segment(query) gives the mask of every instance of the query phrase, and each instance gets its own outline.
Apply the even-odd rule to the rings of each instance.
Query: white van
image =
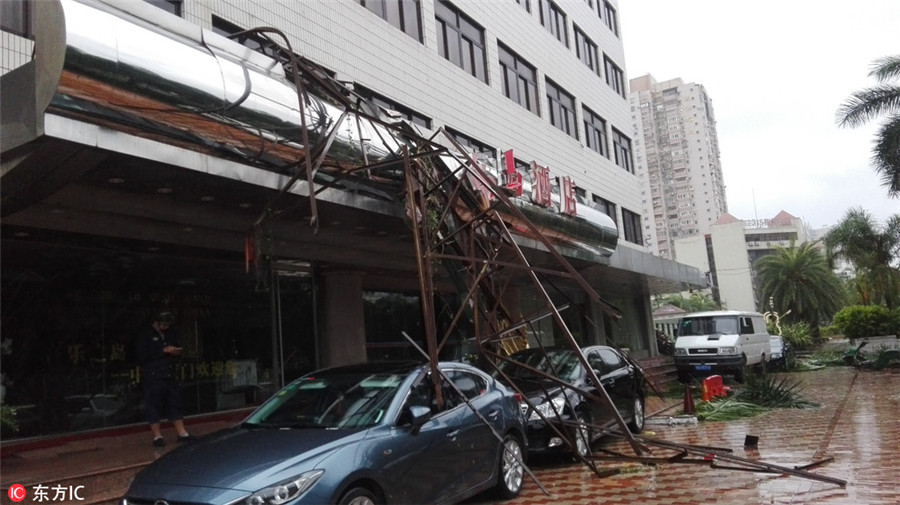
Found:
[[[748,367],[754,367],[763,373],[771,355],[770,342],[763,315],[757,312],[722,310],[687,314],[681,318],[676,334],[674,359],[680,381],[688,382],[692,376],[725,375],[733,375],[736,381],[744,382]]]

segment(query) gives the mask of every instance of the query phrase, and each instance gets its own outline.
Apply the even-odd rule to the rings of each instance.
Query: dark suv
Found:
[[[587,398],[580,393],[517,364],[504,361],[498,367],[528,399],[535,409],[525,403],[521,405],[528,421],[529,450],[534,453],[568,451],[570,446],[547,424],[552,422],[563,433],[567,433],[575,443],[574,451],[584,456],[590,454],[590,444],[604,432],[593,427],[616,428],[614,415],[604,404]],[[606,346],[589,346],[581,349],[587,361],[591,366],[620,414],[633,433],[640,433],[644,424],[644,378],[639,369],[617,350]],[[555,348],[527,349],[511,355],[508,359],[555,377],[587,392],[598,394],[574,349]]]

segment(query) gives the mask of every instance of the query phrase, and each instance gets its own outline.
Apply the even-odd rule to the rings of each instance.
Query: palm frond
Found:
[[[837,112],[837,122],[840,127],[856,127],[865,124],[881,115],[900,110],[900,86],[884,84],[855,92],[840,106]]]
[[[872,69],[869,74],[870,77],[874,77],[880,82],[884,82],[891,79],[900,78],[900,55],[896,55],[894,56],[889,56],[875,60],[872,65]]]
[[[873,157],[873,164],[877,173],[881,178],[882,185],[888,188],[888,194],[892,197],[900,197],[900,113],[890,118],[877,133]]]

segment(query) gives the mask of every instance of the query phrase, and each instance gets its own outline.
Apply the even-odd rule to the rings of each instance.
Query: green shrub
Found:
[[[813,336],[811,327],[808,323],[802,322],[797,323],[782,325],[782,336],[796,349],[803,350],[807,349],[814,344],[815,340]]]
[[[890,311],[884,307],[876,305],[862,306],[849,306],[842,309],[834,316],[834,324],[840,329],[844,336],[854,342],[859,339],[875,336],[897,334],[900,329],[900,311]]]
[[[837,336],[841,335],[841,330],[835,325],[830,325],[828,326],[820,326],[820,336],[824,337],[828,337]]]
[[[793,381],[773,375],[766,375],[759,377],[751,376],[747,382],[746,386],[735,395],[736,400],[768,408],[808,408],[818,406],[803,399],[799,393],[799,382]]]

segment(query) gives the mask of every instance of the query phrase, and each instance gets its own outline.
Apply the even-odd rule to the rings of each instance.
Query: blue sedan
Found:
[[[455,503],[492,488],[503,500],[516,496],[523,485],[525,444],[524,418],[513,392],[480,370],[461,363],[440,363],[443,402],[437,401],[428,363],[374,363],[319,370],[292,382],[259,407],[241,425],[221,431],[166,454],[136,475],[121,505],[149,505],[164,503],[251,505],[315,504],[370,505],[393,503]]]

